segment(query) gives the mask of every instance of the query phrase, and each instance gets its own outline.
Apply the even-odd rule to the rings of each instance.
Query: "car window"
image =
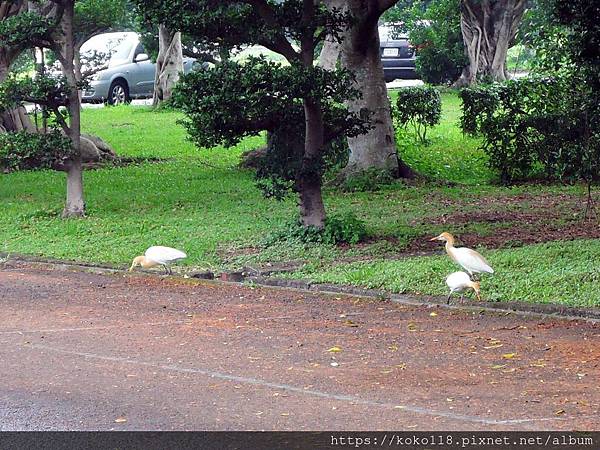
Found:
[[[139,42],[135,50],[134,55],[134,59],[138,54],[145,53],[146,53],[142,44],[140,43]]]
[[[115,52],[111,55],[109,66],[119,65],[124,63],[129,62],[129,56],[131,52],[132,48],[135,43],[130,40],[124,40],[116,47]]]

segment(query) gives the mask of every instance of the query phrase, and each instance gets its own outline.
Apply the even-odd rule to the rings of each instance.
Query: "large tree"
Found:
[[[326,215],[322,195],[322,174],[323,160],[331,142],[339,133],[353,127],[354,115],[343,110],[339,105],[341,92],[349,95],[349,90],[343,89],[346,78],[341,72],[324,70],[315,66],[315,51],[327,35],[338,36],[348,22],[347,16],[337,11],[328,11],[320,0],[290,0],[282,1],[258,0],[222,1],[177,0],[173,1],[136,0],[147,19],[193,36],[198,43],[217,44],[223,49],[248,44],[260,44],[285,57],[289,64],[288,68],[255,60],[245,66],[232,66],[233,62],[214,68],[217,79],[209,74],[192,74],[186,86],[197,87],[185,91],[187,95],[183,99],[192,130],[206,130],[210,133],[196,132],[194,137],[202,143],[204,135],[214,142],[234,143],[246,135],[259,133],[264,130],[272,131],[277,138],[292,141],[301,137],[302,147],[300,154],[291,151],[286,154],[295,159],[289,163],[294,169],[293,189],[298,193],[301,221],[304,226],[323,227]],[[202,86],[213,82],[218,92],[207,93]],[[291,148],[284,141],[277,156],[284,154]]]
[[[83,193],[83,171],[80,147],[80,104],[78,92],[78,82],[75,69],[75,36],[74,32],[75,16],[75,0],[54,0],[45,2],[29,2],[1,23],[0,48],[11,48],[18,45],[23,49],[37,47],[47,48],[53,51],[61,64],[62,78],[56,79],[41,76],[35,80],[28,78],[17,80],[13,78],[4,81],[2,102],[8,111],[20,106],[25,101],[44,104],[54,113],[55,120],[69,139],[71,147],[70,158],[64,162],[64,169],[67,174],[67,191],[63,217],[72,217],[83,216],[85,212],[85,205]],[[66,108],[67,113],[63,113],[62,107]]]
[[[391,115],[391,108],[386,87],[380,53],[380,42],[378,24],[381,17],[387,10],[396,4],[398,0],[326,0],[327,7],[331,10],[343,11],[351,15],[352,21],[339,38],[335,37],[326,40],[318,62],[325,68],[333,68],[338,62],[355,75],[354,86],[362,93],[360,97],[346,100],[346,104],[353,113],[364,115],[367,111],[371,116],[372,127],[367,133],[347,138],[350,151],[348,164],[342,172],[345,177],[370,169],[379,169],[388,171],[399,177],[408,178],[413,177],[414,173],[397,155],[395,135]]]
[[[394,130],[391,117],[391,108],[384,77],[380,53],[380,40],[378,26],[380,18],[388,9],[396,4],[398,0],[346,0],[346,6],[354,20],[344,33],[341,45],[341,65],[355,75],[355,86],[362,94],[361,98],[347,100],[349,110],[359,114],[363,111],[371,111],[372,129],[367,133],[349,138],[350,156],[345,172],[350,174],[372,168],[388,170],[400,177],[407,178],[414,176],[412,170],[398,158]]]
[[[463,70],[461,76],[454,85],[459,86],[471,85],[480,80],[491,81],[502,81],[507,79],[506,61],[507,53],[515,38],[527,4],[527,0],[461,0],[460,4],[461,12],[461,28],[465,50],[469,63]]]
[[[159,46],[158,55],[156,61],[156,69],[154,86],[153,103],[155,106],[170,99],[172,95],[173,89],[183,71],[183,54],[181,32],[168,29],[164,24],[159,24],[158,28]]]

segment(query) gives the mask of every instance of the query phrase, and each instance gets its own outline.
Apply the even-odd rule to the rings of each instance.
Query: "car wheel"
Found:
[[[128,87],[126,82],[122,80],[114,80],[109,89],[109,93],[107,101],[108,105],[116,105],[127,104],[131,102],[131,98],[129,96],[129,92]]]

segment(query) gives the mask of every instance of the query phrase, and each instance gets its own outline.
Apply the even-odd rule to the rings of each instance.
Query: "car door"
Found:
[[[130,82],[130,87],[132,90],[132,96],[149,97],[153,95],[155,73],[156,69],[156,64],[149,59],[135,62],[136,57],[141,54],[145,53],[144,49],[141,43],[139,43],[134,53],[132,68],[130,74],[131,79]]]

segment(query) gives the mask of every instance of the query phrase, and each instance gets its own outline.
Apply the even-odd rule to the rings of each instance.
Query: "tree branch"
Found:
[[[273,9],[266,0],[242,0],[242,2],[254,7],[265,24],[274,30],[276,30],[276,34],[273,40],[264,39],[260,44],[282,55],[291,62],[298,60],[300,56],[286,38],[281,32],[275,11]]]
[[[393,6],[399,1],[397,0],[379,0],[377,1],[377,5],[378,15],[380,16],[387,10]]]

